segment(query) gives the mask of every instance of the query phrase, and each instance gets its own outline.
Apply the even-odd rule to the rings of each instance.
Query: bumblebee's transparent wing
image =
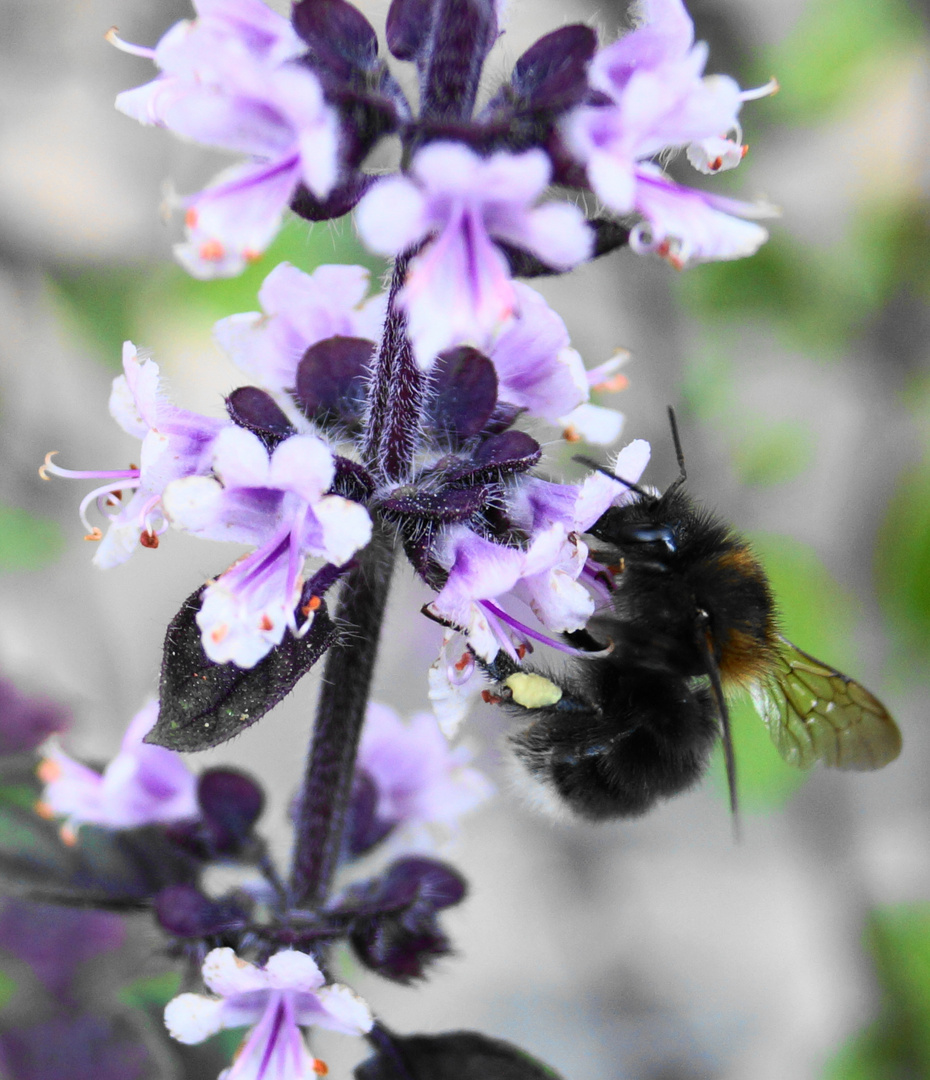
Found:
[[[780,636],[777,655],[772,674],[755,686],[752,692],[755,705],[766,724],[780,754],[790,764],[806,768],[818,761],[835,768],[861,771],[878,769],[896,758],[901,750],[901,735],[894,721],[882,704],[865,688],[847,676],[827,666]]]

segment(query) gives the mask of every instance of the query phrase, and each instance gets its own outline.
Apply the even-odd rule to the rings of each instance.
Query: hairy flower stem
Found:
[[[377,474],[394,481],[402,480],[409,474],[419,439],[421,416],[426,390],[426,378],[416,365],[406,331],[407,317],[397,304],[397,296],[404,282],[410,258],[409,253],[396,259],[390,286],[388,308],[381,344],[369,387],[370,404],[363,453],[366,465]]]
[[[298,812],[296,841],[290,887],[292,904],[316,907],[325,902],[339,861],[345,818],[351,796],[356,753],[367,706],[394,560],[391,538],[377,528],[371,541],[358,558],[358,564],[344,583],[336,619],[347,628],[345,639],[332,647],[327,656],[314,730]]]

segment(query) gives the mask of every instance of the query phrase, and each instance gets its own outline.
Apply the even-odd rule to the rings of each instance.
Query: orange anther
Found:
[[[308,617],[322,606],[322,599],[318,596],[311,596],[306,605],[301,608],[302,615]]]
[[[260,260],[262,256],[262,252],[248,248],[243,251],[243,257],[247,263],[254,263]]]
[[[198,222],[198,212],[196,208],[190,206],[185,213],[185,225],[190,229],[196,229]]]
[[[76,830],[70,825],[66,823],[61,826],[59,833],[60,837],[65,846],[72,847],[76,845],[78,838]]]
[[[89,541],[99,541],[103,538],[103,534],[99,527],[93,527],[92,531],[84,536],[84,540]]]
[[[329,1071],[327,1064],[323,1061],[319,1059],[314,1059],[312,1066],[313,1071],[320,1076],[326,1076]]]
[[[221,624],[212,631],[210,635],[212,641],[216,644],[218,644],[223,641],[228,634],[229,628],[227,624]]]
[[[595,385],[593,389],[600,392],[619,392],[628,388],[629,384],[629,380],[627,376],[621,373],[617,373],[612,377],[601,382]]]
[[[569,425],[562,431],[562,436],[564,440],[570,443],[575,443],[581,441],[581,436],[573,425]]]
[[[49,758],[44,758],[39,764],[36,771],[39,779],[46,784],[51,783],[59,779],[62,774],[62,769],[59,763],[54,760]]]
[[[499,696],[494,694],[488,690],[482,690],[481,694],[483,702],[490,704],[500,704],[503,699]]]
[[[471,657],[469,653],[465,652],[455,664],[453,665],[455,669],[460,672],[466,669],[471,664]]]
[[[274,626],[273,622],[267,613],[262,616],[258,627],[264,632],[268,632],[272,630]]]
[[[150,549],[157,549],[159,546],[159,536],[154,532],[146,531],[142,531],[139,539],[142,547]]]
[[[717,156],[713,161],[709,162],[709,169],[713,171],[717,171],[721,168],[723,164],[723,160],[721,156]]]
[[[213,239],[204,242],[201,246],[199,252],[200,258],[205,261],[211,262],[223,260],[225,253],[225,249],[220,241]]]
[[[50,820],[55,816],[55,812],[49,804],[43,801],[39,801],[34,804],[34,809],[37,815],[46,820]]]

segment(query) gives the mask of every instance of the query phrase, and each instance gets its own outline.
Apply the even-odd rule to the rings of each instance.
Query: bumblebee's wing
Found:
[[[773,673],[753,688],[753,699],[782,757],[790,764],[807,768],[819,760],[830,767],[861,771],[878,769],[896,758],[901,750],[901,735],[894,721],[882,704],[865,688],[844,674],[822,663],[780,636]]]

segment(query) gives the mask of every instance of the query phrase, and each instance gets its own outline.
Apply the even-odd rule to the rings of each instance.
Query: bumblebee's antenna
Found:
[[[687,479],[684,456],[675,412],[672,406],[668,406],[668,413],[677,460],[680,472],[676,481],[669,487],[668,491],[673,491],[682,485]]]
[[[604,466],[600,464],[593,459],[582,455],[575,455],[572,460],[595,470],[615,481],[622,484],[629,489],[644,497],[650,497],[649,493],[635,483],[627,480],[617,475]]]

